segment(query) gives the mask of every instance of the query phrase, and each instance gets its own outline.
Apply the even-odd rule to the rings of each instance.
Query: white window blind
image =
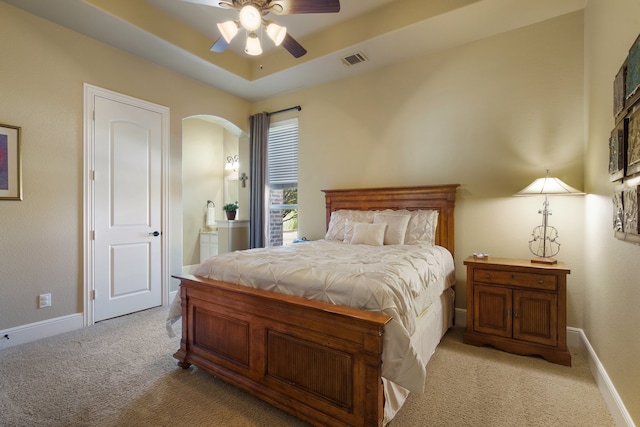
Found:
[[[267,160],[268,180],[269,186],[298,183],[298,119],[295,118],[272,123],[269,130]]]

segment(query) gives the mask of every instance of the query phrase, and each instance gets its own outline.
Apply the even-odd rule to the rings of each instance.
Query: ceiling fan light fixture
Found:
[[[262,22],[262,16],[259,10],[253,5],[249,4],[242,7],[239,13],[240,24],[248,31],[253,31],[257,30],[260,26]]]
[[[284,39],[287,33],[286,27],[281,26],[271,21],[269,21],[266,27],[266,32],[271,39],[272,39],[276,46],[280,46]]]
[[[228,21],[217,24],[219,30],[222,36],[228,44],[235,36],[238,32],[238,23],[235,21]]]
[[[253,56],[261,55],[263,52],[260,42],[255,32],[253,32],[248,35],[245,50],[246,53]]]

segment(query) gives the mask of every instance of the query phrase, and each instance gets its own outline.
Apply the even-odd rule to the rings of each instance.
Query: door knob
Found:
[[[159,231],[155,231],[151,233],[148,234],[151,236],[157,237],[158,236],[161,234]]]

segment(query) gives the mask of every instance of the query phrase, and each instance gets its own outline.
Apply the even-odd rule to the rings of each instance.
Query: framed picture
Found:
[[[630,176],[639,172],[640,172],[640,108],[636,108],[633,113],[629,115],[629,119],[627,127],[627,161],[626,176]]]
[[[627,143],[628,127],[628,119],[624,118],[616,127],[612,132],[609,141],[609,167],[610,181],[616,181],[622,179],[625,175]]]
[[[640,36],[635,41],[630,50],[627,59],[626,86],[625,97],[628,99],[634,95],[640,86]]]
[[[623,228],[625,233],[639,234],[638,223],[638,194],[639,188],[637,185],[626,188],[623,193],[623,201],[624,209],[623,213],[624,217],[623,224]]]
[[[22,200],[21,163],[21,154],[20,141],[21,127],[0,124],[0,200]]]
[[[613,112],[614,118],[616,117],[623,111],[625,103],[625,93],[626,89],[625,85],[626,69],[626,62],[620,69],[614,80],[614,99]]]
[[[613,206],[613,230],[616,232],[623,232],[623,217],[624,213],[623,196],[623,191],[615,191],[612,198]]]

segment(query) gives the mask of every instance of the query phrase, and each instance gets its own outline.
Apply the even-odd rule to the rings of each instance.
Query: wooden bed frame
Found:
[[[174,355],[180,367],[185,368],[194,365],[299,418],[318,426],[382,426],[384,405],[382,373],[383,328],[390,318],[385,315],[188,275],[175,277],[181,280],[182,334],[180,348]],[[325,190],[327,225],[332,211],[343,209],[375,210],[382,209],[437,209],[439,213],[436,243],[454,252],[454,210],[456,185],[431,186],[367,189]]]

